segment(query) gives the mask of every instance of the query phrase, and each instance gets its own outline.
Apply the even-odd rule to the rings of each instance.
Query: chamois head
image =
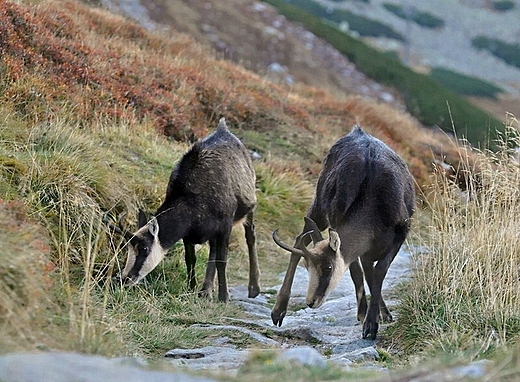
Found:
[[[123,214],[119,219],[119,226],[115,226],[109,222],[106,213],[103,220],[116,232],[124,236],[128,243],[128,254],[126,264],[121,276],[121,278],[126,285],[136,285],[140,281],[157,266],[164,257],[167,251],[161,245],[159,238],[159,224],[154,216],[148,221],[144,212],[139,211],[138,222],[138,230],[134,233],[129,232],[123,228],[122,223]]]
[[[304,264],[309,274],[309,284],[306,299],[307,305],[311,308],[319,308],[324,302],[329,293],[337,286],[346,270],[347,266],[340,251],[341,242],[338,233],[333,229],[329,228],[329,239],[324,239],[316,224],[313,220],[305,216],[306,228],[312,227],[310,231],[305,231],[297,237],[295,247],[292,247],[284,243],[278,238],[277,233],[278,229],[273,232],[273,239],[278,246],[292,253],[300,256],[304,258]],[[314,248],[308,249],[305,243],[309,241],[309,236],[312,240]]]

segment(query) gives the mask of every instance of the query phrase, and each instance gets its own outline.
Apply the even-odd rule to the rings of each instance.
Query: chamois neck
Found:
[[[190,225],[190,215],[185,207],[181,204],[177,204],[169,207],[161,206],[157,211],[156,216],[159,227],[159,240],[163,248],[168,249],[172,247],[175,243],[186,235]]]

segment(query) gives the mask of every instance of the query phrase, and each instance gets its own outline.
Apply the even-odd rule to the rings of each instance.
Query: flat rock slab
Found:
[[[123,358],[109,359],[105,357],[73,353],[55,352],[45,352],[30,354],[9,354],[0,357],[0,381],[7,382],[40,382],[44,381],[63,382],[89,382],[93,381],[116,382],[122,381],[129,382],[169,382],[173,381],[194,382],[209,382],[215,380],[204,377],[196,377],[180,372],[170,372],[147,370],[145,362],[132,358]]]

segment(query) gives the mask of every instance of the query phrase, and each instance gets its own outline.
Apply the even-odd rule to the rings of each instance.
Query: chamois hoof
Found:
[[[212,300],[212,291],[207,291],[209,290],[201,289],[198,294],[200,298],[203,298],[208,300]]]
[[[281,327],[282,325],[283,320],[286,314],[286,310],[278,312],[273,310],[271,313],[271,315],[272,321],[275,326]]]
[[[260,287],[258,286],[249,286],[248,291],[248,296],[249,298],[253,298],[257,297],[260,293]]]
[[[370,340],[375,340],[378,330],[379,324],[376,322],[371,322],[365,321],[364,325],[363,326],[363,334],[362,338],[365,339],[370,335]]]
[[[389,312],[387,308],[386,310],[381,310],[381,317],[383,321],[383,322],[388,323],[393,321],[393,318],[390,312]]]

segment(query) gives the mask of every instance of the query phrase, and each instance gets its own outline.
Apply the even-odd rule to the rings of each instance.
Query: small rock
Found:
[[[284,350],[278,357],[278,361],[295,361],[305,366],[318,367],[322,368],[326,367],[327,363],[323,357],[318,351],[313,348],[309,346],[301,346]]]

